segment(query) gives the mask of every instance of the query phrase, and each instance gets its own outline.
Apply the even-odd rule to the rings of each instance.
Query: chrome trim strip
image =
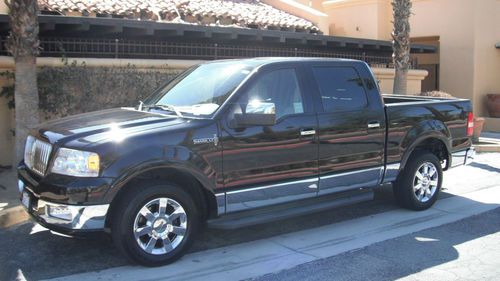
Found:
[[[346,191],[360,188],[364,188],[373,187],[379,184],[380,182],[383,169],[383,166],[369,168],[330,175],[321,177],[320,178],[319,190],[318,195],[323,195],[333,193]]]
[[[311,184],[318,184],[318,177],[311,178],[302,180],[297,180],[288,182],[262,186],[245,189],[226,192],[226,213],[228,213],[256,208],[283,203],[308,198],[315,197],[317,194],[317,188],[310,188]]]
[[[226,193],[218,193],[214,195],[216,196],[217,209],[217,215],[219,216],[226,213]]]
[[[336,174],[325,176],[320,177],[320,181],[321,180],[344,176],[348,175],[361,173],[370,171],[374,170],[378,170],[383,168],[383,166],[381,166],[377,167],[369,168],[365,169],[357,170],[346,172]]]
[[[254,191],[264,189],[277,187],[295,184],[306,183],[316,182],[319,179],[317,178],[310,178],[312,179],[301,180],[288,182],[276,184],[274,185],[269,185],[251,188],[239,190],[231,191],[225,193],[228,195],[235,194],[239,193],[246,192]]]
[[[398,176],[401,165],[400,161],[395,163],[387,164],[384,172],[383,181],[382,183],[386,183],[394,181],[397,177]]]

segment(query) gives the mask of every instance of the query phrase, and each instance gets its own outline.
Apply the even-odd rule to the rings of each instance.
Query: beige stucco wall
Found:
[[[389,0],[331,0],[322,2],[322,11],[329,15],[329,31],[330,35],[372,39],[391,40],[391,28],[390,19],[392,15],[391,5]]]
[[[482,116],[488,116],[486,105],[486,95],[489,93],[500,93],[500,49],[495,49],[495,44],[500,41],[500,1],[496,0],[482,0],[482,4],[475,7],[475,19],[474,46],[474,77],[473,94],[474,110]],[[492,121],[486,121],[487,129],[493,127]],[[500,118],[496,118],[496,127],[500,129]]]
[[[380,91],[384,94],[392,94],[393,90],[395,72],[394,69],[380,68],[371,68],[376,78],[379,82]],[[407,81],[407,87],[408,95],[413,95],[417,94],[421,92],[421,86],[422,82],[428,74],[428,72],[424,70],[409,70]]]
[[[488,116],[485,104],[485,97],[487,93],[500,93],[500,50],[495,48],[495,43],[500,40],[500,0],[483,0],[479,1],[461,0],[415,0],[413,4],[413,15],[410,20],[412,28],[412,37],[431,36],[439,36],[440,46],[440,89],[455,96],[470,99],[473,103],[475,116]],[[500,126],[500,119],[488,118],[484,129],[497,131]]]

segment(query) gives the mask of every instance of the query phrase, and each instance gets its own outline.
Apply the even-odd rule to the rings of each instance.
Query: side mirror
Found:
[[[275,104],[270,102],[250,102],[246,107],[246,113],[238,113],[234,114],[234,119],[236,127],[259,126],[270,126],[275,125],[276,121]]]

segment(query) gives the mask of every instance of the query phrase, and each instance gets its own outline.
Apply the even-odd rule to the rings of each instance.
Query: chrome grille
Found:
[[[46,142],[36,139],[32,136],[28,136],[26,143],[25,150],[24,159],[26,166],[34,172],[40,175],[45,175],[47,168],[51,151],[52,149],[52,145]]]

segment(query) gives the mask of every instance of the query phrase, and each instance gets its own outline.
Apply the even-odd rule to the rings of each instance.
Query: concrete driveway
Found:
[[[315,214],[263,225],[230,231],[208,229],[201,236],[188,255],[172,265],[158,268],[145,268],[127,265],[126,261],[120,257],[106,236],[83,240],[53,235],[41,227],[28,223],[0,231],[0,280],[23,278],[34,280],[55,278],[62,280],[231,280],[259,278],[267,280],[382,279],[394,279],[398,278],[447,280],[455,278],[464,279],[476,276],[491,280],[500,275],[494,268],[500,268],[500,255],[498,251],[500,208],[500,154],[479,154],[477,162],[467,167],[461,167],[445,173],[445,189],[435,207],[423,212],[413,212],[400,209],[393,204],[391,192],[387,188],[377,193],[374,200]],[[476,262],[478,257],[486,257],[481,265]],[[464,264],[468,271],[463,271]]]

